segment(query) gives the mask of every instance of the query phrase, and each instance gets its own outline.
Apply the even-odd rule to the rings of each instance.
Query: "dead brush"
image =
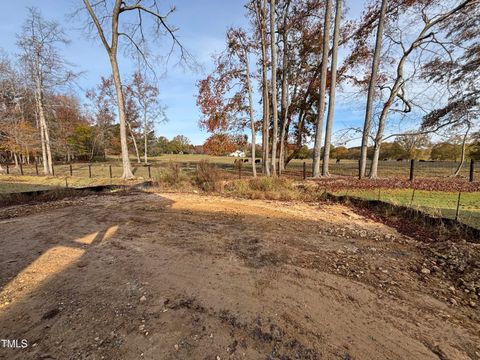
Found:
[[[208,160],[201,160],[197,165],[196,173],[194,179],[194,184],[202,190],[208,192],[216,191],[223,192],[224,182],[220,180],[220,175],[218,170],[214,165],[210,164]]]
[[[251,199],[270,200],[279,200],[283,201],[296,200],[305,200],[307,196],[307,192],[299,187],[297,187],[293,181],[288,179],[280,178],[259,177],[254,179],[242,180],[237,180],[228,182],[225,189],[228,194],[235,196],[243,197]]]
[[[167,166],[161,173],[159,178],[159,182],[164,183],[165,183],[170,186],[175,186],[179,184],[180,182],[184,180],[184,177],[182,171],[179,164],[174,162],[170,161]]]

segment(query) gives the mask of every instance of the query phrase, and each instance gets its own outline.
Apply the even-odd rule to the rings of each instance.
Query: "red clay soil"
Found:
[[[447,243],[429,245],[406,236],[381,223],[357,214],[346,206],[335,204],[309,204],[236,199],[188,194],[131,193],[126,195],[92,196],[80,199],[67,199],[27,208],[22,206],[0,209],[0,339],[27,339],[28,347],[21,349],[0,348],[0,358],[11,359],[373,359],[480,359],[480,315],[478,297],[479,246],[471,243]],[[460,285],[449,275],[463,266],[464,285]],[[465,254],[471,254],[468,263],[454,262]]]

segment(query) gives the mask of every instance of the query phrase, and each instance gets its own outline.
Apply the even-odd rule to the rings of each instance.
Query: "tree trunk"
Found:
[[[266,0],[263,0],[263,5],[259,0],[255,8],[259,24],[261,45],[262,80],[262,102],[263,108],[262,131],[262,171],[264,175],[268,176],[270,175],[269,160],[269,138],[269,99],[268,88],[267,67],[266,32],[265,13],[266,11]]]
[[[468,125],[462,141],[461,153],[460,162],[454,174],[452,175],[455,176],[455,177],[459,175],[461,170],[463,166],[465,161],[466,147],[466,143],[470,129],[470,125]]]
[[[336,0],[336,10],[334,27],[333,44],[332,54],[331,73],[330,89],[328,109],[326,128],[325,135],[324,152],[322,172],[322,176],[329,176],[329,167],[330,153],[331,139],[334,116],[335,95],[336,89],[337,67],[338,48],[340,24],[342,15],[342,5],[343,0]]]
[[[384,115],[383,111],[380,117],[377,133],[376,139],[375,137],[374,149],[369,178],[374,179],[378,178],[378,165],[379,157],[383,135],[385,125],[386,115],[386,111]]]
[[[147,113],[147,106],[148,105],[144,104],[144,160],[145,166],[148,162],[148,132]]]
[[[323,126],[323,122],[325,107],[326,81],[329,49],[330,27],[332,7],[332,0],[327,0],[325,12],[323,41],[322,62],[320,76],[320,84],[318,113],[315,125],[315,138],[313,158],[313,177],[317,179],[320,175],[320,169],[321,147]]]
[[[48,127],[46,123],[46,119],[45,118],[43,119],[44,123],[45,141],[45,145],[47,153],[49,173],[49,175],[53,175],[53,162],[51,150],[50,139],[49,135],[49,131]]]
[[[259,10],[257,7],[257,17],[259,18],[260,26],[260,30],[262,58],[262,88],[263,112],[262,135],[262,169],[265,176],[270,176],[269,155],[269,94],[268,89],[267,66],[266,34],[266,0],[263,0],[263,6]]]
[[[44,171],[45,175],[53,175],[52,158],[49,133],[45,117],[42,96],[41,94],[37,102],[41,132],[42,136],[41,135],[42,141],[42,152],[44,159],[43,163]]]
[[[131,126],[130,122],[127,121],[127,123],[129,130],[130,135],[132,139],[132,141],[134,145],[135,152],[137,160],[138,165],[139,164],[141,163],[140,156],[136,140],[133,132]]]
[[[52,169],[50,165],[51,153],[49,157],[50,151],[47,151],[47,137],[48,133],[46,130],[46,124],[43,105],[42,98],[42,88],[40,74],[37,69],[37,73],[35,97],[40,133],[42,152],[42,160],[44,175],[52,175]],[[49,140],[48,145],[49,147]]]
[[[280,138],[279,161],[279,167],[278,171],[280,175],[285,169],[285,146],[288,117],[288,100],[289,96],[288,91],[288,73],[289,69],[288,48],[288,39],[287,20],[288,10],[290,2],[288,0],[285,10],[283,22],[283,31],[282,36],[283,48],[282,71],[282,81],[281,110],[281,127]]]
[[[373,111],[373,105],[375,94],[375,89],[378,75],[378,71],[380,60],[380,56],[382,44],[382,39],[386,12],[388,0],[382,0],[380,17],[377,29],[376,42],[372,67],[368,90],[366,110],[362,138],[359,168],[359,178],[365,178],[368,146],[368,141],[370,133]]]
[[[249,63],[248,54],[245,50],[245,54],[246,76],[248,93],[249,107],[250,126],[251,130],[251,155],[252,169],[253,177],[256,177],[256,166],[255,162],[256,158],[256,137],[255,122],[253,112],[253,106],[252,91],[250,75],[250,67]]]
[[[120,133],[121,151],[123,171],[122,178],[125,179],[129,179],[134,178],[131,167],[128,151],[128,147],[126,129],[126,121],[125,106],[121,80],[117,59],[118,41],[119,34],[118,30],[119,26],[119,17],[123,0],[115,0],[115,2],[111,19],[111,45],[108,44],[101,23],[96,16],[88,0],[83,0],[85,6],[98,32],[98,34],[108,54],[112,70],[112,74],[114,82],[117,98],[118,113],[120,126]]]
[[[129,179],[134,178],[132,171],[130,162],[129,158],[126,131],[126,119],[124,99],[122,88],[121,80],[116,56],[116,52],[109,55],[112,69],[112,73],[116,90],[120,127],[121,152],[122,160],[123,170],[122,179]]]
[[[272,141],[272,153],[271,157],[272,167],[272,172],[273,176],[277,176],[277,168],[276,159],[277,153],[278,131],[278,118],[277,95],[277,54],[275,30],[275,0],[270,0],[270,23],[271,45],[271,75],[272,97],[273,124]]]

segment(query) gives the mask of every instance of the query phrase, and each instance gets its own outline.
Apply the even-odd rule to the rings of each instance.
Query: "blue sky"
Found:
[[[155,133],[171,138],[178,134],[186,135],[194,144],[202,144],[208,134],[197,127],[200,114],[195,102],[196,90],[196,82],[203,77],[211,68],[210,54],[221,51],[224,45],[225,30],[231,26],[240,26],[248,24],[244,15],[243,0],[170,0],[167,4],[176,5],[176,12],[171,15],[169,22],[179,28],[178,35],[186,47],[194,56],[204,69],[196,72],[170,66],[160,80],[161,101],[167,108],[168,123],[158,125]],[[78,71],[84,71],[78,82],[79,86],[78,93],[82,94],[87,89],[96,85],[102,75],[110,75],[110,66],[105,51],[98,41],[88,40],[79,28],[82,22],[68,16],[77,6],[81,6],[81,0],[19,0],[3,2],[0,17],[0,47],[13,57],[17,51],[15,34],[19,32],[26,16],[28,7],[35,6],[39,8],[46,19],[58,21],[62,24],[72,42],[62,52],[68,61],[76,65]],[[354,125],[359,126],[363,120],[363,102],[340,98],[335,115],[337,129]],[[346,2],[350,8],[349,17],[359,16],[364,0],[351,0]],[[121,63],[121,70],[125,77],[133,71],[133,66],[129,60],[123,59]]]

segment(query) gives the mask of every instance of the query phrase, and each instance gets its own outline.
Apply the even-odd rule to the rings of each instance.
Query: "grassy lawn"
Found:
[[[414,195],[412,189],[371,189],[367,190],[359,189],[354,189],[350,190],[343,190],[335,192],[336,195],[347,195],[372,200],[379,200],[398,205],[409,206],[420,209],[435,216],[443,216],[449,218],[455,218],[458,196],[458,192],[450,192],[430,191],[416,190]],[[461,194],[459,220],[467,224],[480,228],[480,192],[474,192],[468,193],[466,192]]]

